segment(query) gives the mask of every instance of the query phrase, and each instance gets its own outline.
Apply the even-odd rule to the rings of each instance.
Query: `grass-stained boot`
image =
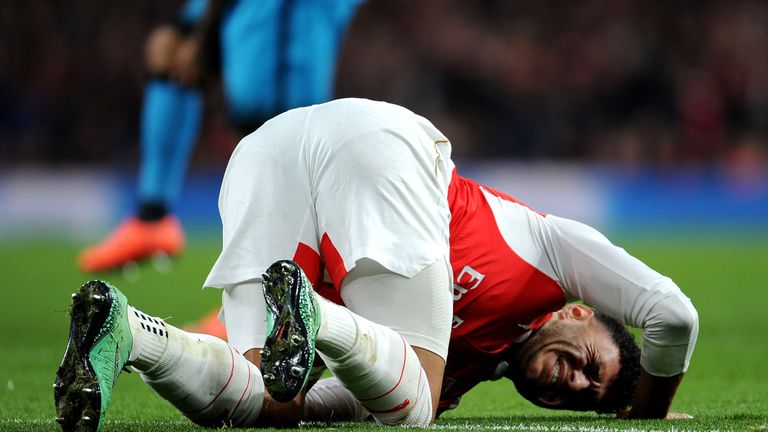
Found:
[[[264,276],[263,284],[267,313],[267,336],[262,355],[262,371],[264,382],[272,398],[281,402],[289,402],[301,391],[308,381],[315,357],[315,344],[320,321],[320,311],[311,284],[299,266],[292,261],[284,260],[277,262],[270,266]]]
[[[72,295],[71,319],[69,341],[62,361],[57,371],[54,386],[54,394],[57,415],[56,419],[64,431],[97,431],[101,425],[111,398],[115,381],[128,361],[133,341],[127,317],[128,302],[125,296],[114,286],[102,281],[89,281]]]

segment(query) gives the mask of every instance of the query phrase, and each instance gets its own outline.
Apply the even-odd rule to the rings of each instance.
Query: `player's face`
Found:
[[[518,390],[525,398],[542,407],[557,409],[584,410],[596,410],[598,403],[606,393],[618,375],[620,367],[620,357],[619,350],[606,327],[595,318],[591,310],[581,305],[569,305],[560,311],[556,312],[552,319],[541,327],[517,352],[510,376],[514,380]]]

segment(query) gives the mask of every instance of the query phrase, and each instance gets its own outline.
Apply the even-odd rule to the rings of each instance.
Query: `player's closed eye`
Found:
[[[598,383],[601,381],[600,372],[600,365],[596,362],[589,364],[583,370],[585,375],[591,380]]]

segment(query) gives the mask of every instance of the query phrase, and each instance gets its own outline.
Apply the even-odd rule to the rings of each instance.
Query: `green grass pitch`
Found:
[[[700,313],[700,332],[698,345],[689,371],[678,393],[673,410],[693,414],[696,419],[681,421],[618,421],[606,416],[548,411],[534,407],[517,396],[510,382],[499,381],[481,385],[464,398],[458,409],[443,416],[435,425],[438,430],[582,431],[645,430],[663,431],[728,430],[768,431],[768,348],[766,298],[768,294],[768,238],[762,234],[732,238],[720,235],[719,239],[690,237],[648,239],[636,237],[620,242],[632,253],[676,281],[693,300]],[[0,316],[0,430],[41,431],[57,430],[51,387],[55,371],[66,344],[68,329],[67,311],[71,292],[89,278],[75,269],[74,260],[79,246],[67,241],[38,239],[27,241],[0,241],[0,274],[2,285]],[[217,253],[218,239],[193,235],[187,253],[174,264],[170,272],[162,274],[147,265],[128,278],[119,273],[102,276],[124,290],[134,306],[166,318],[175,325],[184,325],[210,310],[219,300],[219,291],[201,290],[200,286]],[[136,374],[124,374],[118,382],[104,429],[108,431],[185,431],[198,429],[145,386]],[[375,425],[333,424],[336,429],[379,430]],[[307,429],[322,429],[324,425],[302,425]]]

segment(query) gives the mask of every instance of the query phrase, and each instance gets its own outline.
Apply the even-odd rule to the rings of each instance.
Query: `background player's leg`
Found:
[[[168,212],[180,194],[189,158],[197,138],[202,120],[203,98],[201,90],[193,87],[183,86],[166,78],[169,74],[174,57],[182,44],[187,40],[180,30],[167,26],[161,26],[150,34],[147,45],[147,67],[153,77],[146,83],[142,109],[140,139],[141,158],[138,183],[138,207],[136,216],[127,219],[103,241],[83,251],[78,258],[79,266],[86,271],[107,271],[121,266],[131,261],[143,260],[159,253],[178,255],[184,247],[184,235],[180,223]]]
[[[104,271],[119,267],[130,261],[146,259],[157,253],[175,255],[180,254],[184,246],[184,235],[180,224],[176,218],[168,214],[169,207],[178,197],[186,170],[188,160],[199,131],[203,108],[201,90],[183,87],[167,80],[155,79],[147,83],[141,122],[141,161],[138,190],[139,207],[137,216],[126,220],[102,242],[85,250],[79,257],[80,267],[86,271]]]
[[[139,176],[138,195],[140,206],[138,218],[149,221],[162,219],[168,211],[168,207],[178,198],[186,171],[188,160],[197,138],[201,124],[203,107],[202,93],[199,89],[181,86],[169,80],[153,79],[146,86],[141,121],[141,150],[142,156]]]

